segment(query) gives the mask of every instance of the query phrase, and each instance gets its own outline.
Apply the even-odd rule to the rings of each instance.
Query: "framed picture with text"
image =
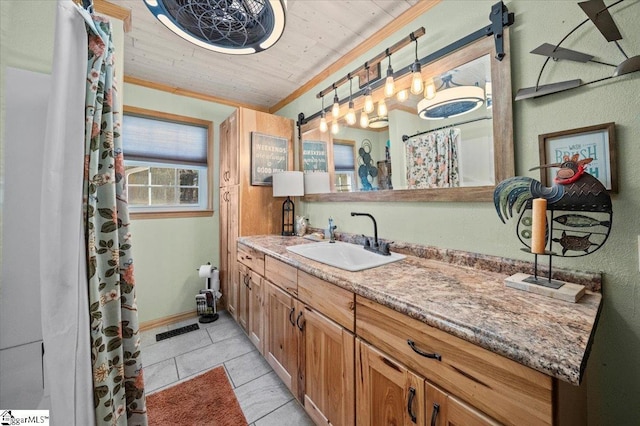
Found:
[[[600,180],[608,191],[615,193],[618,191],[617,178],[615,131],[615,122],[601,124],[539,135],[539,148],[540,164],[560,164],[567,158],[579,153],[579,159],[592,158],[591,162],[585,166],[585,171]],[[552,186],[554,177],[559,167],[540,168],[540,182],[546,186]]]
[[[285,171],[287,170],[288,150],[288,139],[259,133],[257,132],[251,132],[251,185],[256,186],[271,186],[274,173]]]

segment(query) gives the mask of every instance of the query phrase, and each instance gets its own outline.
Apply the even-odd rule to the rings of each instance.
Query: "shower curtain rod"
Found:
[[[416,133],[410,136],[404,135],[402,137],[403,142],[405,142],[409,139],[413,137],[432,132],[444,129],[455,126],[459,126],[461,125],[479,121],[492,119],[494,117],[482,117],[474,119],[451,124],[433,129],[428,130]]]

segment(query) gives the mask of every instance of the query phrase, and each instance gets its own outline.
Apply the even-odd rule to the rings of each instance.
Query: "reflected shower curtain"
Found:
[[[124,186],[124,166],[120,133],[121,118],[116,101],[117,90],[114,80],[114,49],[109,21],[93,15],[93,30],[88,29],[88,63],[86,80],[85,145],[84,177],[85,231],[87,249],[91,343],[91,359],[93,374],[93,404],[95,408],[96,424],[131,425],[147,425],[145,396],[139,346],[140,342],[131,250],[131,235],[129,231],[129,217]]]
[[[416,136],[406,141],[405,150],[406,154],[407,180],[408,189],[459,187],[458,147],[461,130],[453,127]]]

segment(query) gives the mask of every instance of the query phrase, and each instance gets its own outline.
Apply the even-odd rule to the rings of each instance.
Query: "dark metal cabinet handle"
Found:
[[[412,422],[415,423],[417,422],[417,418],[413,412],[412,413],[413,402],[415,398],[416,394],[416,389],[410,386],[409,391],[409,396],[407,406],[408,413],[411,418]]]
[[[436,403],[434,403],[433,406],[433,411],[431,419],[431,426],[436,426],[437,419],[440,407],[440,405]]]
[[[293,319],[293,315],[295,311],[295,307],[291,307],[290,313],[289,316],[289,320],[293,327],[294,325],[295,327],[295,323]]]
[[[301,326],[300,321],[301,317],[302,319],[303,314],[302,310],[298,315],[296,320],[296,324],[300,331],[303,331],[305,323],[304,321]]]
[[[249,275],[244,275],[243,280],[244,285],[247,287],[249,287],[249,283],[250,277]]]
[[[413,351],[424,357],[435,359],[439,361],[441,361],[441,355],[440,355],[436,353],[428,353],[421,350],[416,347],[414,342],[411,339],[407,340],[407,344],[410,346]]]

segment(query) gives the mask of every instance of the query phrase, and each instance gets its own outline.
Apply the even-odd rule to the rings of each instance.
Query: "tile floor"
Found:
[[[226,311],[220,311],[218,321],[207,324],[198,323],[200,329],[157,342],[155,338],[156,334],[197,322],[196,318],[142,332],[141,346],[146,392],[151,394],[223,364],[248,423],[252,426],[304,426],[313,424],[300,405],[250,341],[241,328]]]

